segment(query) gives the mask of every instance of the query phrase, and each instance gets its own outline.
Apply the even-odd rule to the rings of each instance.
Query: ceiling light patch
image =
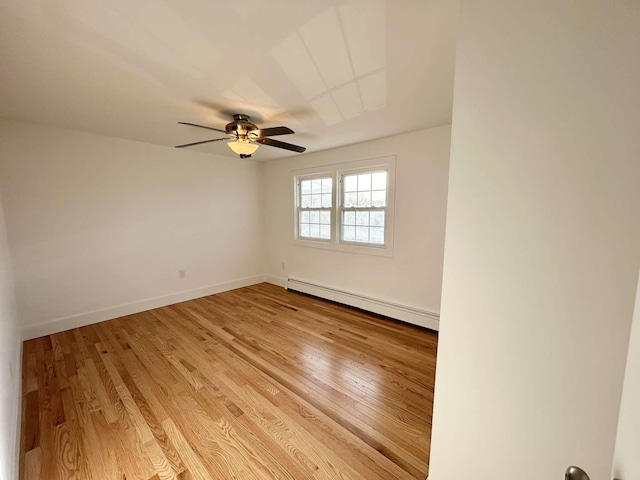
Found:
[[[133,2],[126,0],[110,0],[109,6],[123,15],[139,30],[144,32],[157,43],[181,58],[183,63],[187,63],[202,72],[212,72],[212,65],[216,64],[220,56],[219,51],[182,18],[180,14],[164,3],[160,3],[153,0],[137,0]],[[167,37],[167,32],[172,32],[171,36]]]
[[[152,0],[137,0],[133,2],[129,0],[109,0],[108,4],[128,19],[141,31],[146,32],[156,42],[180,57],[183,61],[204,72],[213,72],[213,67],[217,62],[220,56],[218,49],[209,42],[195,29],[185,21],[180,14],[165,3]],[[168,36],[167,32],[172,32],[172,36]]]
[[[347,4],[339,7],[339,13],[356,76],[361,76],[382,68],[386,66],[386,0],[350,0]]]
[[[332,95],[341,113],[345,119],[348,119],[356,117],[362,114],[364,110],[362,104],[356,83],[352,82],[333,91]]]
[[[3,13],[18,17],[40,28],[52,28],[52,25],[44,10],[44,4],[40,2],[9,1],[2,4]]]
[[[249,78],[245,76],[238,80],[233,86],[232,91],[245,100],[254,105],[262,106],[264,107],[279,108],[280,106],[275,100]]]
[[[364,110],[368,112],[383,108],[386,104],[386,72],[383,70],[362,78],[358,80],[358,85],[362,100]]]
[[[246,103],[246,99],[245,99],[232,90],[226,90],[222,92],[221,92],[220,96],[227,99],[237,103]]]
[[[353,80],[354,76],[346,44],[338,16],[335,8],[329,8],[299,28],[300,34],[309,52],[328,88],[334,88]]]
[[[141,65],[145,65],[145,61],[155,63],[169,68],[178,70],[183,74],[195,78],[203,78],[204,74],[185,61],[181,56],[161,43],[152,35],[143,30],[134,22],[111,6],[94,3],[89,4],[80,0],[70,0],[66,6],[70,18],[78,24],[75,29],[88,28],[101,38],[96,38],[95,43],[100,44],[105,39],[113,43],[113,53],[119,55],[118,50],[123,49],[137,56],[136,60]]]
[[[300,37],[296,32],[288,37],[281,43],[271,50],[271,54],[284,72],[307,100],[315,97],[326,91],[326,86],[319,73]]]
[[[241,2],[233,1],[229,2],[239,16],[246,18],[252,16],[260,15],[260,11],[265,5],[265,0],[244,0]]]
[[[327,93],[310,102],[310,105],[326,125],[333,125],[342,122],[344,119],[331,95]]]
[[[176,45],[177,53],[183,58],[201,71],[211,74],[217,73],[218,63],[220,55],[216,49],[208,42],[202,38],[197,37],[186,38]]]

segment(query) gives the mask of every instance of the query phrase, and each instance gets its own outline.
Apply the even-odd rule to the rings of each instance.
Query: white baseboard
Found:
[[[269,275],[265,275],[264,280],[265,282],[279,286],[283,288],[286,288],[287,284],[287,278],[285,277],[280,277]]]
[[[227,282],[179,292],[112,307],[92,311],[56,319],[35,325],[24,327],[21,332],[22,339],[27,340],[112,319],[182,302],[264,282],[264,275],[258,275]]]
[[[424,310],[409,306],[386,301],[314,283],[295,279],[287,278],[285,288],[295,291],[305,293],[382,315],[433,330],[439,331],[439,313]]]

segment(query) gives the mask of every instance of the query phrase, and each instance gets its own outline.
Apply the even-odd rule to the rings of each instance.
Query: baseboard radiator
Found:
[[[373,298],[358,294],[298,279],[288,278],[286,284],[287,289],[315,296],[399,320],[434,330],[439,330],[439,314],[437,313]]]

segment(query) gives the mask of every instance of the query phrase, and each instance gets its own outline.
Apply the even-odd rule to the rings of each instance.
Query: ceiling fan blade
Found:
[[[200,128],[211,130],[223,133],[227,133],[226,130],[219,129],[207,126],[200,125],[186,122],[178,122],[179,124],[197,127]]]
[[[300,153],[304,152],[307,148],[303,147],[272,139],[268,138],[260,138],[254,141],[256,142],[265,145],[271,146],[288,150]]]
[[[256,130],[250,132],[250,136],[256,136],[259,138],[281,135],[292,134],[296,132],[285,126],[278,126],[280,127],[275,127]]]
[[[221,138],[202,141],[185,144],[180,145],[173,147],[176,148],[182,148],[192,146],[209,143],[218,141],[227,140],[233,140],[233,137],[229,137],[225,138]]]

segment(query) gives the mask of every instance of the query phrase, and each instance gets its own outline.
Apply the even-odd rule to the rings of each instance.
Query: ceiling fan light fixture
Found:
[[[249,140],[245,139],[237,139],[237,140],[226,143],[234,153],[241,155],[250,155],[254,153],[258,149],[259,145],[254,143],[249,142]]]
[[[268,146],[300,153],[304,152],[307,148],[269,138],[275,136],[292,134],[296,132],[285,126],[280,126],[261,129],[256,125],[250,121],[250,116],[243,114],[235,114],[233,117],[234,121],[226,125],[224,130],[218,128],[186,122],[177,122],[184,125],[210,130],[222,133],[227,136],[223,138],[217,138],[184,144],[175,146],[175,148],[182,148],[222,141],[228,141],[228,145],[231,150],[242,158],[250,157],[259,147],[259,145],[266,145]]]

